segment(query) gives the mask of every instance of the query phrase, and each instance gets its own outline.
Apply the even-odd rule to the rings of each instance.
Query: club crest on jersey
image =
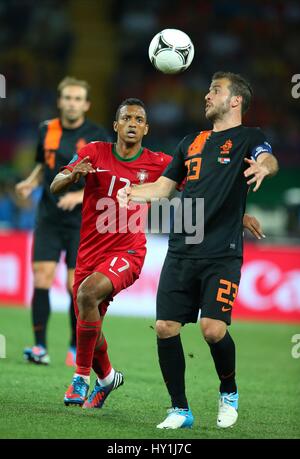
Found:
[[[140,182],[140,184],[144,183],[145,181],[148,177],[148,172],[145,170],[141,170],[137,172],[137,177]]]
[[[232,141],[230,140],[232,139],[228,139],[220,148],[220,154],[229,154],[231,149],[233,145]]]
[[[76,152],[77,152],[87,144],[86,140],[84,138],[80,138],[80,140],[79,138],[76,144]]]
[[[222,164],[226,164],[230,163],[231,159],[230,161],[230,158],[226,157],[218,157],[218,162]]]

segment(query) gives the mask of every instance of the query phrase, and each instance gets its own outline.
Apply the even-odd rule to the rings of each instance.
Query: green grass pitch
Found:
[[[240,395],[239,421],[233,429],[220,430],[216,428],[218,382],[208,347],[200,336],[198,325],[192,324],[183,328],[182,335],[186,358],[186,383],[188,399],[195,418],[194,428],[190,429],[159,431],[155,426],[164,419],[169,403],[169,399],[161,377],[156,355],[156,343],[153,319],[106,316],[104,330],[109,346],[109,352],[113,366],[125,373],[125,384],[109,396],[103,409],[91,411],[73,407],[65,407],[63,403],[64,392],[70,382],[73,371],[64,364],[69,335],[68,317],[63,313],[52,313],[49,326],[49,351],[52,361],[49,367],[37,366],[23,362],[22,351],[24,346],[32,344],[30,320],[30,311],[10,308],[0,308],[0,333],[6,337],[6,358],[0,359],[0,397],[1,403],[0,438],[34,438],[38,439],[53,438],[142,439],[174,439],[178,441],[187,439],[278,438],[300,438],[300,360],[292,357],[292,336],[300,331],[299,325],[267,324],[248,322],[236,322],[229,328],[237,346],[237,379]],[[91,379],[94,384],[94,374]]]

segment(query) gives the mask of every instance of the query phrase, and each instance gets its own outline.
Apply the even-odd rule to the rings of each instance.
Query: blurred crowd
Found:
[[[74,38],[70,21],[66,11],[67,0],[44,0],[38,3],[34,0],[0,0],[0,45],[1,49],[0,62],[0,73],[4,75],[6,80],[6,99],[0,99],[0,228],[29,229],[33,228],[36,205],[40,195],[40,189],[36,191],[30,198],[24,201],[18,199],[14,191],[15,183],[25,177],[33,167],[38,123],[56,115],[56,90],[57,84],[67,71],[68,58],[72,50]]]
[[[244,122],[254,126],[262,126],[273,145],[279,158],[281,166],[300,166],[299,150],[300,140],[299,120],[300,116],[300,103],[291,96],[291,79],[293,74],[300,73],[299,63],[300,43],[300,3],[292,0],[284,1],[233,1],[220,0],[207,2],[194,0],[154,0],[142,3],[136,0],[117,0],[114,7],[115,15],[114,20],[118,21],[121,32],[121,71],[118,75],[115,87],[120,89],[115,93],[115,103],[130,93],[145,99],[151,116],[152,136],[151,140],[159,148],[171,149],[184,134],[208,127],[204,114],[203,100],[208,88],[212,74],[218,70],[227,70],[240,73],[248,79],[253,86],[255,97],[251,108]],[[178,77],[162,75],[152,68],[147,55],[148,45],[153,35],[164,28],[178,28],[187,32],[191,37],[195,47],[195,59],[190,69]]]
[[[27,143],[31,144],[36,134],[37,127],[41,120],[47,119],[55,114],[56,89],[57,83],[67,71],[67,61],[72,49],[73,37],[70,21],[65,12],[66,1],[45,0],[37,4],[36,0],[0,0],[0,45],[1,49],[0,62],[1,73],[5,76],[7,97],[0,102],[0,158],[1,164],[12,164],[18,168],[14,163],[17,157],[22,154],[18,150],[25,148]],[[22,169],[22,163],[19,168],[21,173]]]
[[[227,70],[240,73],[248,79],[253,87],[255,96],[252,106],[245,119],[245,124],[262,127],[278,157],[281,169],[300,170],[300,131],[299,127],[300,111],[300,99],[292,98],[292,76],[300,72],[299,62],[300,48],[300,3],[296,1],[222,0],[209,1],[191,0],[154,0],[143,2],[136,0],[107,0],[110,6],[110,20],[115,24],[119,69],[111,80],[105,119],[113,119],[116,107],[125,97],[140,97],[147,105],[151,129],[146,142],[149,147],[171,153],[179,140],[188,133],[208,128],[208,124],[204,117],[204,99],[213,73],[218,70]],[[67,12],[68,1],[44,0],[38,4],[33,0],[0,0],[0,17],[1,21],[0,42],[2,53],[0,63],[7,80],[7,99],[0,100],[0,160],[1,164],[0,181],[0,225],[5,213],[4,197],[11,196],[11,207],[18,209],[19,204],[13,196],[13,182],[18,177],[22,177],[32,166],[36,130],[39,122],[55,114],[56,84],[68,71],[68,59],[72,55],[75,35],[72,29],[72,22]],[[183,75],[162,75],[152,67],[148,58],[148,46],[152,37],[163,28],[180,28],[189,34],[195,46],[195,57],[192,65]],[[300,236],[300,204],[297,200],[297,185],[291,182],[291,187],[296,189],[292,205],[288,193],[281,196],[284,208],[284,231]],[[10,226],[16,227],[22,219],[15,218]],[[36,202],[33,196],[31,206]]]

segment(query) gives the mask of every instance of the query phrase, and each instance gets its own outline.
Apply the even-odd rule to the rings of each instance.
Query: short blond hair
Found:
[[[64,88],[68,86],[79,86],[85,89],[86,91],[86,99],[90,101],[90,92],[91,88],[88,82],[84,80],[80,80],[74,77],[70,76],[66,76],[58,85],[57,89],[58,93],[58,97],[61,97],[61,94]]]

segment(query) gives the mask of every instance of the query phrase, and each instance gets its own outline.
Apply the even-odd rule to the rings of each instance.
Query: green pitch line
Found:
[[[185,326],[181,333],[186,357],[186,384],[189,401],[195,417],[195,424],[192,430],[160,431],[154,427],[164,419],[169,402],[162,380],[156,356],[156,342],[153,319],[106,317],[104,324],[111,360],[115,368],[125,373],[125,385],[110,395],[103,409],[90,411],[74,407],[68,409],[63,403],[64,393],[71,380],[72,370],[64,365],[69,336],[69,320],[65,313],[55,313],[51,315],[49,329],[49,351],[52,364],[46,368],[23,362],[22,351],[25,346],[32,344],[29,310],[0,308],[0,334],[5,336],[7,357],[0,360],[1,411],[0,424],[0,438],[81,438],[140,439],[253,438],[300,438],[300,360],[292,357],[292,336],[300,332],[300,325],[287,325],[237,322],[229,328],[237,346],[237,371],[240,396],[239,420],[234,428],[227,430],[217,430],[216,423],[218,383],[208,347],[200,336],[197,325]],[[91,380],[94,384],[94,375]]]

